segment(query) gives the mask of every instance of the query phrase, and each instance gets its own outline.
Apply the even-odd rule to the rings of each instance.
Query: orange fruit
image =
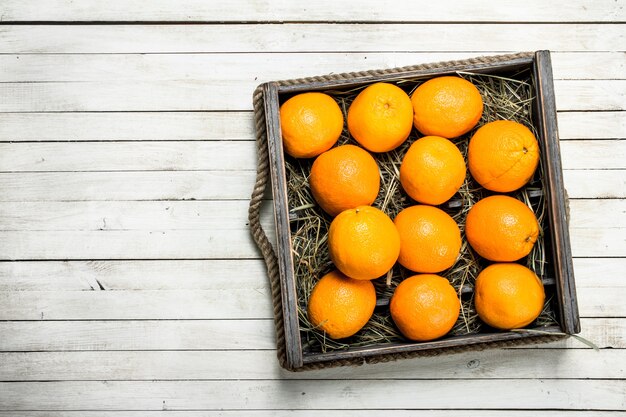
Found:
[[[333,98],[326,94],[315,92],[297,94],[282,104],[280,108],[280,119],[284,150],[290,155],[297,158],[307,158],[314,157],[329,149],[336,143],[342,132],[344,120],[342,112],[338,104]]]
[[[360,145],[373,152],[387,152],[397,147],[407,139],[412,129],[413,110],[409,96],[400,88],[392,84],[386,83],[377,83],[369,86],[359,93],[350,106],[348,112],[347,120],[350,133]]]
[[[466,170],[464,158],[458,148],[450,140],[437,136],[425,136],[412,144],[404,156],[400,169],[400,181],[404,189],[409,196],[420,203],[435,205],[439,205],[450,199],[459,189],[465,180]]]
[[[474,204],[467,214],[465,229],[466,238],[474,250],[481,256],[489,260],[500,262],[508,262],[515,261],[529,254],[539,235],[539,227],[537,219],[531,209],[519,200],[508,196],[500,195],[495,195],[483,199]]]
[[[536,319],[543,309],[545,295],[542,283],[535,273],[524,266],[514,263],[497,263],[489,266],[482,271],[476,279],[474,300],[477,313],[484,322],[493,327],[506,330],[524,327]]]
[[[458,225],[448,214],[436,207],[424,205],[417,205],[406,208],[399,213],[393,221],[400,235],[400,252],[398,260],[401,265],[413,271],[433,273],[442,271],[452,266],[455,262],[459,254],[461,246],[461,235]]]
[[[407,278],[398,285],[390,301],[390,312],[395,324],[403,335],[410,340],[419,341],[427,341],[439,338],[448,333],[457,321],[460,311],[460,301],[455,290],[446,278],[428,273]]]
[[[528,182],[537,168],[539,160],[539,145],[534,135],[525,125],[512,121],[501,120],[485,124],[477,130],[470,140],[468,148],[468,164],[471,174],[478,183],[489,190],[500,192],[510,192],[518,189]]]
[[[377,163],[369,153],[358,146],[350,145],[344,145],[333,148],[317,157],[312,166],[309,179],[310,188],[313,196],[322,209],[332,216],[336,215],[345,210],[363,205],[371,205],[378,195],[380,183],[380,175]]]
[[[372,315],[376,304],[376,294],[374,286],[371,281],[361,281],[352,279],[335,270],[327,274],[318,281],[311,293],[308,305],[308,315],[310,323],[324,331],[330,338],[339,339],[351,336],[358,332],[368,321]]]
[[[400,238],[394,224],[388,216],[378,209],[370,206],[361,206],[354,209],[348,209],[338,214],[331,223],[328,234],[328,241],[330,258],[337,268],[346,275],[355,279],[368,280],[377,278],[388,272],[396,262],[400,251]]]
[[[451,76],[432,78],[420,85],[414,92],[411,98],[414,111],[414,126],[425,135],[433,135],[448,138],[455,138],[471,130],[481,118],[483,110],[483,102],[479,91],[472,83],[459,77]]]

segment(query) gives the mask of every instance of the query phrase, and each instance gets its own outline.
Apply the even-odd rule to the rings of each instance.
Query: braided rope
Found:
[[[259,86],[253,94],[257,150],[257,169],[256,180],[251,198],[249,210],[249,222],[253,238],[260,250],[265,261],[270,282],[274,314],[278,361],[282,367],[287,368],[282,303],[277,255],[260,223],[260,210],[269,179],[269,158],[262,90]],[[327,368],[328,367],[388,362],[394,360],[461,352],[482,350],[492,346],[502,348],[557,340],[567,336],[562,334],[536,336],[513,340],[483,343],[435,350],[395,353],[306,364],[300,368],[289,370],[298,371]],[[500,55],[416,65],[386,69],[345,73],[278,81],[278,85],[289,86],[315,82],[346,80],[365,77],[378,76],[414,71],[445,69],[452,69],[469,65],[487,65],[519,58],[529,58],[533,56],[532,51],[514,54]]]

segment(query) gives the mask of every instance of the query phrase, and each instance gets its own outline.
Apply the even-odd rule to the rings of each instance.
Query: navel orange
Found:
[[[394,224],[388,216],[378,209],[370,206],[361,206],[354,209],[345,210],[335,217],[330,226],[328,234],[328,241],[330,258],[337,268],[346,275],[355,279],[368,280],[377,278],[385,274],[392,268],[398,257],[400,250],[400,238]]]
[[[431,79],[423,83],[413,92],[411,99],[414,111],[414,126],[425,135],[433,135],[448,138],[455,138],[471,130],[481,118],[483,110],[483,102],[479,90],[470,82],[459,77],[451,76],[444,76]]]
[[[344,145],[333,148],[317,157],[312,166],[309,179],[310,188],[313,196],[322,209],[332,216],[336,215],[345,210],[363,205],[371,205],[378,195],[380,184],[380,175],[377,163],[369,153],[358,146],[350,145]]]
[[[465,180],[466,172],[465,162],[459,149],[450,140],[437,136],[427,136],[419,139],[412,144],[404,156],[400,169],[400,181],[404,189],[409,196],[420,203],[438,205],[447,201],[457,192]]]
[[[495,195],[483,199],[474,204],[467,214],[465,229],[466,238],[474,250],[481,256],[489,260],[500,262],[508,262],[515,261],[529,254],[539,235],[539,227],[537,219],[531,209],[519,200],[508,196],[500,195]]]
[[[506,330],[524,327],[536,319],[541,312],[544,304],[545,295],[542,283],[534,272],[524,266],[514,263],[497,263],[489,266],[482,271],[476,279],[474,300],[477,313],[484,322],[493,327]]]
[[[350,106],[348,111],[347,122],[350,133],[361,146],[373,152],[386,152],[396,148],[408,138],[412,127],[413,108],[409,96],[400,88],[390,83],[377,83],[369,86],[359,93]]]
[[[369,281],[361,281],[352,279],[335,270],[322,277],[312,290],[308,303],[308,317],[311,324],[324,331],[331,339],[339,339],[351,336],[358,332],[368,321],[372,315],[376,304],[376,295],[374,285]]]
[[[537,168],[539,160],[539,146],[534,134],[525,126],[513,121],[500,120],[488,123],[479,128],[470,140],[468,150],[468,164],[471,174],[478,183],[489,190],[500,192],[510,192],[518,189],[528,182]]]
[[[457,321],[460,311],[460,301],[455,290],[447,279],[437,275],[423,274],[410,277],[401,282],[395,290],[390,302],[390,311],[394,322],[400,331],[406,338],[416,341],[427,341],[439,338],[448,333]]]
[[[315,92],[309,92],[296,95],[287,100],[280,108],[280,119],[284,150],[290,155],[297,158],[308,158],[316,156],[329,149],[336,143],[342,132],[344,120],[340,107],[333,98],[326,94]]]
[[[396,217],[394,221],[400,237],[400,252],[398,260],[401,265],[413,271],[434,273],[442,271],[452,266],[455,262],[459,254],[461,246],[461,237],[458,225],[448,214],[436,207],[424,205],[416,205],[404,209]]]

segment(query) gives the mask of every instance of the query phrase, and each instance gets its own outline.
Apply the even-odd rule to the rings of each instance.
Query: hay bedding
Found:
[[[298,302],[298,311],[303,349],[305,353],[317,353],[362,346],[380,345],[406,341],[396,328],[389,314],[388,302],[398,284],[404,279],[415,274],[397,263],[387,276],[373,281],[377,292],[378,306],[368,324],[354,336],[340,341],[330,339],[308,322],[306,310],[310,292],[319,279],[334,268],[330,260],[327,247],[327,231],[332,219],[317,205],[310,192],[307,180],[313,159],[296,159],[286,155],[286,166],[293,252]],[[461,230],[463,242],[459,258],[451,268],[438,274],[448,278],[461,297],[461,313],[455,326],[447,337],[494,331],[479,320],[473,306],[473,287],[476,276],[488,263],[475,254],[463,236],[466,213],[478,200],[494,193],[480,187],[472,178],[468,171],[466,179],[458,193],[440,207],[455,219]],[[476,129],[486,123],[497,120],[512,120],[523,124],[537,135],[533,122],[533,80],[529,69],[501,76],[465,73],[456,73],[475,84],[481,93],[484,103],[483,115],[476,128],[453,141],[458,146],[466,161],[468,141]],[[380,193],[373,205],[382,210],[392,218],[404,208],[417,203],[405,194],[399,182],[399,169],[403,156],[410,145],[422,135],[414,128],[407,141],[394,151],[373,155],[379,166],[381,177]],[[520,261],[534,271],[545,282],[554,276],[553,268],[546,260],[549,240],[546,236],[543,170],[541,162],[535,175],[524,188],[509,194],[532,207],[540,225],[540,235],[530,255]],[[546,285],[546,304],[539,318],[526,328],[541,333],[541,327],[557,324],[551,298],[555,290],[553,285]],[[337,100],[346,118],[350,103],[364,87],[354,89],[324,91]],[[406,79],[394,82],[410,95],[422,81]],[[357,144],[345,127],[337,144]]]

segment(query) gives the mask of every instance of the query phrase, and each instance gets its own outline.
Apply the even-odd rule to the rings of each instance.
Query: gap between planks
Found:
[[[550,409],[621,410],[626,408],[626,399],[623,394],[626,389],[626,380],[536,379],[523,380],[507,379],[425,380],[369,380],[347,379],[343,380],[195,381],[118,381],[39,382],[0,383],[0,390],[3,394],[0,403],[1,410],[80,410],[111,409],[112,404],[116,410],[162,410],[166,408],[181,410],[230,409],[310,409],[320,405],[328,409],[343,408],[376,409],[424,409],[441,408],[452,409],[465,408],[488,409],[515,408]]]

